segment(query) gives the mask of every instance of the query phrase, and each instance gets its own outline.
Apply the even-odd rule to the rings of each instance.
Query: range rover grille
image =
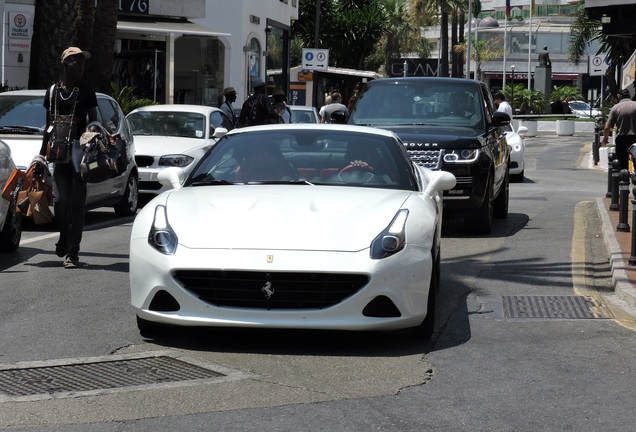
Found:
[[[209,304],[221,307],[237,307],[259,309],[320,309],[332,306],[355,294],[369,282],[368,275],[353,274],[285,272],[280,273],[211,270],[180,270],[175,273],[174,277],[185,289]]]
[[[425,167],[436,170],[441,168],[442,150],[437,149],[433,150],[407,149],[411,159],[416,163]]]

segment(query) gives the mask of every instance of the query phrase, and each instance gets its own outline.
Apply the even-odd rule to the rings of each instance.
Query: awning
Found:
[[[212,30],[187,20],[140,20],[132,21],[119,18],[117,24],[117,30],[123,32],[145,34],[160,34],[165,35],[170,34],[189,35],[212,36],[230,36],[230,34]]]

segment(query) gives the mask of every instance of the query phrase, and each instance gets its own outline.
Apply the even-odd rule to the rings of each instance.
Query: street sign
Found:
[[[327,71],[328,67],[329,53],[329,49],[314,49],[302,48],[302,68],[309,70],[316,70]]]
[[[607,56],[608,55],[603,54],[599,55],[588,55],[588,74],[591,76],[604,76],[609,66]]]

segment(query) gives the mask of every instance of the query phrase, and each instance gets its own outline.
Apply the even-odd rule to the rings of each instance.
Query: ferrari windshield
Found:
[[[283,128],[264,130],[244,131],[223,137],[194,170],[185,185],[267,184],[324,185],[368,187],[413,190],[417,188],[412,166],[403,145],[397,137],[356,131],[330,129],[324,126],[319,129],[305,129]]]

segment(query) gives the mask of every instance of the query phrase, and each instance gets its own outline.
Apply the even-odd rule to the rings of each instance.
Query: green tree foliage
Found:
[[[577,86],[555,86],[551,93],[550,98],[551,102],[566,102],[580,100],[585,100],[580,90]]]
[[[602,25],[600,21],[590,19],[585,8],[585,0],[578,0],[577,9],[577,16],[571,27],[571,36],[569,48],[570,56],[570,60],[577,64],[582,60],[590,41],[600,41],[599,48],[596,55],[606,53],[610,61],[606,76],[612,94],[616,94],[618,87],[616,80],[616,71],[620,69],[628,60],[636,48],[636,39],[627,37],[606,35],[602,33]]]
[[[542,92],[535,90],[528,90],[524,84],[516,84],[513,86],[508,84],[504,87],[503,92],[506,98],[515,110],[519,110],[521,114],[540,114],[544,112],[546,105],[546,100],[545,96]]]
[[[120,89],[115,82],[111,82],[111,94],[121,107],[125,115],[129,114],[132,111],[137,108],[150,105],[156,105],[159,104],[151,99],[141,98],[134,97],[135,90],[135,86],[125,86]]]
[[[301,40],[303,48],[328,48],[330,52],[330,65],[336,67],[359,69],[364,69],[366,60],[374,51],[378,42],[386,31],[389,24],[388,14],[383,2],[371,0],[321,0],[319,37],[317,47],[315,41],[315,33],[316,13],[315,2],[303,1],[299,3],[299,19],[294,23],[293,30],[295,37]]]

